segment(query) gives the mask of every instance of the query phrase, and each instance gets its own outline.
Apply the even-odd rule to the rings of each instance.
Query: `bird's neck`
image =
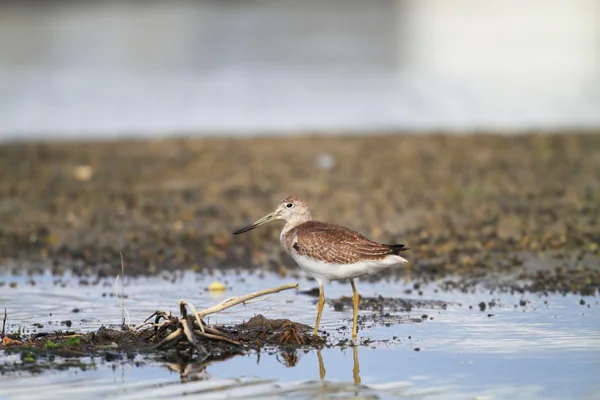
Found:
[[[307,215],[299,216],[289,220],[287,220],[285,225],[282,231],[281,236],[282,237],[288,232],[298,226],[304,223],[312,220],[312,216],[309,214]]]

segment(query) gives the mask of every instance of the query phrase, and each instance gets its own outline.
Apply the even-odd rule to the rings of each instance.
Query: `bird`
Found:
[[[251,224],[235,231],[234,235],[245,233],[265,224],[283,219],[285,223],[280,235],[280,242],[285,251],[300,267],[317,281],[319,286],[319,300],[317,306],[317,316],[313,336],[318,336],[318,330],[325,301],[324,284],[334,281],[349,280],[353,291],[353,317],[352,340],[357,339],[357,322],[359,297],[354,280],[362,276],[376,273],[387,268],[406,264],[409,262],[399,254],[409,249],[403,244],[384,244],[373,241],[359,233],[343,226],[314,220],[307,202],[295,196],[288,196],[280,200],[274,212],[270,213]]]

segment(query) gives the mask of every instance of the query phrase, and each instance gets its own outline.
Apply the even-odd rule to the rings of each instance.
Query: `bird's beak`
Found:
[[[277,219],[277,215],[275,213],[271,213],[258,220],[252,224],[249,225],[238,230],[233,233],[235,235],[250,231],[260,226],[268,223],[273,221]]]

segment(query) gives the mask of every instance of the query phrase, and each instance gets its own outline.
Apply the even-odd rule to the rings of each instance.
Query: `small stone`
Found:
[[[208,287],[208,290],[212,292],[222,292],[226,290],[226,289],[225,285],[217,281],[213,281]]]
[[[75,167],[73,174],[76,179],[82,181],[86,181],[90,180],[93,175],[93,169],[91,166],[87,165],[79,165]]]

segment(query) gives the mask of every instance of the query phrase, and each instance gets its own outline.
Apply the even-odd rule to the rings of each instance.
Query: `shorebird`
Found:
[[[318,329],[325,301],[323,284],[336,280],[350,280],[353,292],[353,320],[352,339],[357,340],[357,320],[359,296],[354,281],[358,277],[378,272],[386,268],[409,263],[406,259],[400,256],[400,252],[408,250],[403,244],[383,244],[372,241],[359,233],[342,226],[313,220],[308,204],[303,200],[293,195],[282,199],[274,211],[253,223],[234,232],[235,235],[246,232],[273,221],[282,220],[286,222],[280,236],[280,242],[284,249],[301,268],[317,280],[319,287],[319,296],[317,316],[313,336],[318,336]]]

